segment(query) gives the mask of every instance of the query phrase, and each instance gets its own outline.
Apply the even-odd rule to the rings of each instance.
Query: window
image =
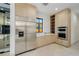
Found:
[[[39,33],[43,32],[43,18],[36,18],[36,32]]]

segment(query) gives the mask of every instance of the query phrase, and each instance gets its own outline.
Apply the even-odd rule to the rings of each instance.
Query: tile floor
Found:
[[[25,53],[24,53],[18,56],[79,56],[79,41],[78,43],[69,48],[67,48],[57,44],[53,44],[39,48],[35,50]],[[3,53],[5,54],[0,54],[0,56],[5,56],[3,55],[7,56],[10,54],[8,53]]]
[[[4,53],[0,54],[0,56],[9,56],[10,55],[9,52]]]
[[[50,45],[36,49],[36,50],[29,52],[19,55],[20,56],[79,56],[79,46],[78,45],[68,48],[62,46],[57,44],[52,44]]]

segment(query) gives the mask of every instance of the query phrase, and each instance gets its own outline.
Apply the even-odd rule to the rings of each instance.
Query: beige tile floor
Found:
[[[33,51],[29,52],[19,55],[20,56],[79,56],[79,41],[78,43],[69,48],[67,48],[57,44],[53,44],[39,48]]]
[[[79,41],[78,43],[69,48],[67,48],[57,44],[53,44],[39,48],[35,50],[25,53],[24,53],[18,56],[79,56]],[[0,56],[6,55],[4,56],[6,56],[10,54],[8,53],[3,53],[5,54],[0,54]]]
[[[9,52],[5,52],[7,53],[0,54],[0,56],[9,56],[10,55]]]

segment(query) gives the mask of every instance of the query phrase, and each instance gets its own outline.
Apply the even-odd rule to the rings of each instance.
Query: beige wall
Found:
[[[76,43],[79,39],[79,18],[77,14],[73,11],[71,13],[71,44],[72,44]]]
[[[37,12],[37,11],[36,7],[30,4],[24,3],[16,3],[15,6],[16,15],[21,16],[27,17],[25,16],[31,17],[35,17]]]

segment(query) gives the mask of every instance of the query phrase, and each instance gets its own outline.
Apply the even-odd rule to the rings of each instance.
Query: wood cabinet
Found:
[[[50,16],[50,29],[51,33],[55,33],[55,15],[51,15],[53,16]]]
[[[54,43],[56,42],[57,36],[55,35],[44,35],[46,36],[37,37],[37,46],[39,47],[44,46],[49,44]]]
[[[65,46],[68,47],[71,45],[71,28],[70,30],[71,26],[71,15],[70,17],[71,13],[71,10],[69,9],[65,9],[55,14],[55,34],[58,35],[58,27],[66,26],[67,27],[66,32],[67,30],[66,36],[67,40],[63,39],[62,41],[62,39],[58,37],[57,41],[55,42],[57,43]]]

